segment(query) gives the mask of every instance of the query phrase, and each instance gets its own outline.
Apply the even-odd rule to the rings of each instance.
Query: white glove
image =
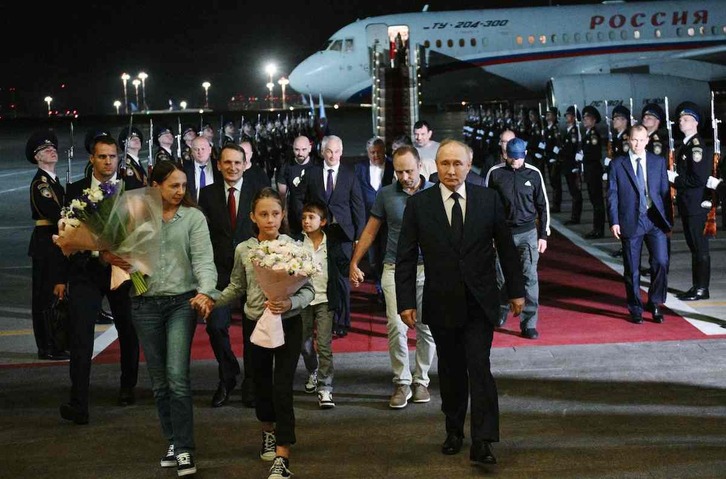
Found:
[[[580,162],[582,162],[584,157],[584,155],[582,151],[578,151],[575,156],[575,161]]]
[[[541,159],[542,158],[542,154],[538,153],[535,153],[535,157],[538,159]]]
[[[679,176],[676,172],[671,170],[667,170],[668,180],[670,183],[674,183],[675,179]]]
[[[701,204],[700,206],[705,209],[711,209],[712,205],[712,202],[709,200],[704,200]]]
[[[553,148],[553,152],[554,154],[558,154],[560,150],[560,148],[556,146],[554,147]]]
[[[607,173],[603,173],[602,178],[603,181],[607,181],[608,179],[608,175]]]
[[[579,168],[575,168],[570,171],[573,173],[579,173],[580,171],[580,169]]]
[[[541,142],[538,144],[538,148],[541,149],[545,149],[546,145],[545,142]]]
[[[603,162],[603,166],[607,167],[610,163],[612,161],[611,158],[607,157],[605,157]]]
[[[557,160],[553,158],[552,157],[549,161],[550,164],[554,164],[556,161]]]
[[[715,190],[718,186],[723,180],[712,176],[709,176],[709,177],[706,184],[707,188]]]

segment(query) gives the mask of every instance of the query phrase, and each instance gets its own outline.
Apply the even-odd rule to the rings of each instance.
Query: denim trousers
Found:
[[[132,317],[145,356],[162,431],[169,443],[174,445],[176,454],[194,451],[195,447],[193,427],[193,405],[190,375],[190,361],[192,340],[196,329],[196,313],[190,305],[189,300],[197,293],[193,291],[173,296],[138,296],[132,298]]]
[[[325,390],[332,392],[334,369],[332,347],[332,330],[334,318],[334,312],[328,309],[330,304],[326,302],[308,306],[301,311],[303,331],[303,340],[301,353],[308,373],[318,370],[318,390]]]
[[[395,283],[395,264],[385,263],[383,269],[381,280],[386,306],[388,342],[389,354],[394,376],[393,383],[409,385],[413,382],[428,387],[430,380],[428,374],[436,351],[434,340],[428,326],[422,323],[422,303],[423,287],[425,278],[423,265],[418,265],[416,281],[417,311],[415,363],[412,375],[410,368],[408,341],[408,328],[402,320],[397,310]]]

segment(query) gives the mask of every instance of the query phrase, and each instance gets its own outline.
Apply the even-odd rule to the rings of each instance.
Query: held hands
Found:
[[[199,315],[205,319],[207,319],[212,310],[214,309],[215,301],[208,296],[202,293],[198,293],[197,295],[189,300],[192,308],[196,310]]]
[[[514,316],[519,316],[521,313],[523,309],[525,301],[523,297],[519,297],[521,298],[517,298],[511,299],[509,301],[510,307],[510,311],[512,312]]]
[[[668,181],[671,183],[674,183],[676,178],[679,176],[676,172],[671,170],[667,170]]]
[[[417,313],[416,309],[408,309],[401,312],[400,315],[402,320],[407,327],[413,329],[417,321]]]
[[[270,300],[266,301],[265,305],[272,313],[280,315],[290,310],[292,306],[292,302],[290,298],[285,299],[276,301]]]
[[[351,283],[354,287],[358,287],[364,280],[365,276],[364,272],[359,269],[358,266],[350,263],[349,279]]]
[[[724,180],[710,176],[709,177],[706,184],[707,188],[714,190],[718,187],[718,185]]]

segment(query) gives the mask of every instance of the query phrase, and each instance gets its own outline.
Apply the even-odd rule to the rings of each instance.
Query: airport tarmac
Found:
[[[712,270],[709,300],[685,303],[673,295],[690,287],[690,257],[678,218],[672,240],[668,307],[706,335],[701,340],[555,346],[494,348],[491,361],[499,389],[501,416],[501,441],[494,446],[499,465],[478,469],[468,464],[468,437],[461,454],[445,457],[438,451],[444,434],[436,372],[432,372],[432,402],[391,411],[387,405],[392,389],[388,354],[377,352],[336,354],[335,410],[319,411],[315,397],[303,393],[304,369],[300,363],[295,395],[298,442],[293,449],[291,468],[298,478],[466,478],[470,477],[525,478],[710,478],[726,478],[726,285],[726,234],[719,219],[717,238],[711,240]],[[65,363],[37,361],[30,320],[30,260],[26,251],[32,227],[26,191],[35,169],[24,158],[24,143],[32,128],[0,126],[0,362],[0,442],[3,451],[0,478],[34,478],[52,475],[67,478],[171,478],[175,472],[159,468],[158,460],[165,450],[144,366],[140,371],[137,405],[117,408],[118,365],[106,363],[93,365],[91,424],[77,427],[58,418],[58,405],[67,398],[69,379]],[[266,478],[269,465],[256,458],[260,437],[254,411],[243,407],[238,396],[227,406],[213,409],[208,404],[218,381],[215,361],[197,361],[192,364],[199,478]],[[615,239],[584,240],[581,235],[590,230],[591,209],[585,197],[582,224],[569,228],[562,224],[569,216],[569,195],[565,191],[562,212],[553,216],[553,228],[621,274],[622,262],[609,254],[619,247]],[[368,113],[331,113],[332,131],[345,139],[345,155],[361,155],[370,131],[365,128]],[[460,138],[465,115],[461,112],[426,112],[436,140],[449,136]],[[73,177],[80,178],[86,155],[77,138]],[[111,341],[114,333],[99,327],[99,338]],[[66,176],[60,161],[59,177]]]

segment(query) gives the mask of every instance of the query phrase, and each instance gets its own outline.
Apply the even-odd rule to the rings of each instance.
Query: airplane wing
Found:
[[[681,59],[687,59],[722,65],[726,65],[726,45],[719,45],[711,47],[691,50],[674,55],[674,58]]]

